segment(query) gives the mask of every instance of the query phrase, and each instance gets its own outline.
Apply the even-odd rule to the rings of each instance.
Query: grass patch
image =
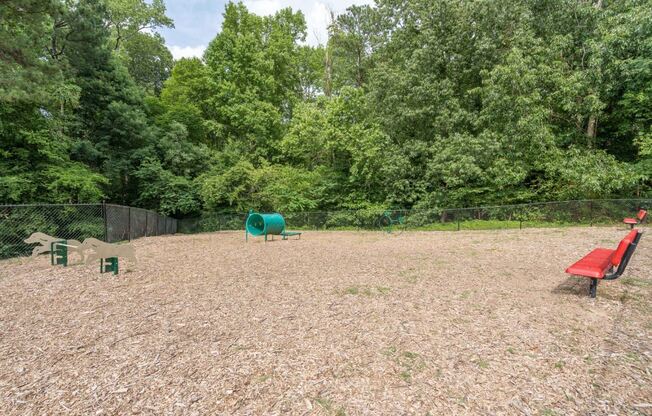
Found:
[[[353,287],[346,288],[344,292],[345,294],[354,295],[358,295],[359,293],[359,288],[355,286],[351,286]]]
[[[404,351],[396,358],[396,362],[402,367],[402,372],[401,370],[400,376],[404,381],[409,383],[412,379],[414,374],[422,370],[425,366],[425,362],[419,353],[412,352],[408,351]]]
[[[471,290],[465,290],[460,294],[459,299],[463,300],[467,299],[471,296],[472,292]]]
[[[412,379],[412,375],[410,371],[406,370],[405,370],[400,373],[400,376],[404,381],[409,383]]]
[[[375,287],[359,286],[351,286],[342,291],[346,295],[351,295],[355,296],[357,295],[361,295],[369,297],[376,296],[382,296],[388,294],[392,289],[388,287],[379,286]]]
[[[304,226],[293,226],[288,228],[289,230],[308,231],[360,231],[366,229],[356,226],[334,226],[326,227]],[[379,230],[377,229],[367,229],[367,231],[372,230]]]
[[[406,279],[407,282],[412,284],[417,283],[418,279],[418,276],[414,275],[410,275],[412,276],[408,276]]]
[[[537,220],[528,221],[508,220],[467,220],[459,222],[459,230],[481,230],[504,229],[535,228],[556,228],[579,227],[588,227],[592,224],[584,223],[559,222],[535,221]],[[458,231],[458,223],[454,221],[442,223],[434,223],[421,226],[406,226],[407,231]],[[614,225],[613,223],[594,223],[593,226],[609,226]]]
[[[419,277],[417,273],[415,268],[411,267],[409,269],[405,270],[399,271],[398,276],[405,279],[408,283],[412,283],[412,284],[416,283],[419,279]]]
[[[380,353],[389,358],[397,364],[401,369],[399,373],[400,378],[407,383],[411,382],[415,374],[422,370],[426,366],[425,361],[419,353],[408,351],[399,352],[395,346],[390,346],[380,351],[382,352]],[[437,374],[441,374],[439,370]]]
[[[457,223],[452,222],[448,223],[435,223],[422,226],[414,227],[409,227],[405,230],[412,231],[454,231],[458,230]]]
[[[436,223],[415,227],[407,227],[406,230],[425,231],[451,231],[464,230],[479,230],[502,229],[517,229],[521,226],[519,221],[482,220],[468,220],[464,221],[460,221],[459,223],[455,221],[443,223]]]
[[[443,222],[434,222],[429,224],[419,225],[410,225],[408,217],[408,224],[399,226],[395,226],[394,231],[398,232],[407,231],[452,231],[463,230],[483,230],[506,229],[533,228],[557,228],[580,227],[599,227],[621,225],[619,222],[611,221],[596,221],[592,224],[584,222],[580,223],[560,221],[550,221],[528,220],[521,221],[515,220],[480,220],[476,219],[460,221],[459,226],[457,221]],[[343,226],[299,226],[291,226],[292,229],[300,231],[377,231],[387,234],[387,228],[367,226],[355,226],[351,225]],[[242,229],[232,230],[239,231]]]
[[[321,397],[318,397],[313,400],[317,404],[325,411],[330,415],[339,416],[345,416],[346,414],[343,407],[338,407],[329,399]]]
[[[652,281],[651,281],[644,279],[633,277],[627,277],[621,280],[624,285],[635,287],[647,287],[652,285]]]
[[[501,229],[518,229],[521,225],[519,221],[510,221],[488,220],[472,220],[460,223],[460,228],[463,230],[478,230]]]
[[[271,377],[272,376],[263,374],[263,375],[258,376],[255,380],[256,383],[263,383],[271,379]]]
[[[397,352],[397,348],[394,346],[390,346],[381,351],[382,355],[389,356],[393,355]]]

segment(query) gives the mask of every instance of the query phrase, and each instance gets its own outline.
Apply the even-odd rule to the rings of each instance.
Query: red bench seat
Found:
[[[590,297],[595,297],[598,279],[612,280],[617,278],[624,272],[625,268],[635,249],[641,236],[638,230],[632,230],[619,244],[616,250],[601,248],[595,249],[578,261],[566,269],[566,272],[573,275],[591,278],[590,293]],[[615,266],[617,270],[613,272]]]
[[[626,224],[630,225],[630,228],[632,228],[636,225],[641,223],[646,219],[647,215],[647,211],[642,209],[637,213],[637,218],[624,218],[623,222]]]
[[[596,278],[603,278],[607,272],[612,267],[612,263],[611,261],[615,250],[601,248],[597,248],[581,259],[566,269],[566,273],[582,276]]]

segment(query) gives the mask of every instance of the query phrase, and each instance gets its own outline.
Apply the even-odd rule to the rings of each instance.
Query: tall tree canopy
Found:
[[[332,19],[326,44],[313,47],[306,44],[306,22],[301,12],[287,8],[269,16],[255,16],[239,1],[226,4],[222,24],[202,57],[174,61],[157,28],[173,26],[162,0],[15,0],[0,3],[0,202],[89,202],[103,199],[155,209],[178,216],[253,208],[291,211],[378,207],[447,207],[563,199],[650,195],[652,182],[652,0],[489,0],[378,0],[374,6],[354,6]]]

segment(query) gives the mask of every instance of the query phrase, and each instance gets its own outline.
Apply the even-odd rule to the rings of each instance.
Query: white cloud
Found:
[[[327,40],[327,30],[330,19],[330,10],[337,14],[344,12],[346,8],[352,5],[372,4],[374,0],[319,0],[315,1],[305,0],[244,0],[243,2],[250,12],[260,15],[270,15],[283,8],[290,7],[295,11],[300,9],[305,17],[307,25],[307,43],[313,45],[324,44]]]
[[[190,46],[182,46],[170,45],[169,49],[173,56],[175,60],[177,59],[184,58],[197,57],[201,58],[206,48],[206,45]]]

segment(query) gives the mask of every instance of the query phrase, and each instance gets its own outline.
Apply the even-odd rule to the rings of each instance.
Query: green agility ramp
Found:
[[[248,235],[257,236],[264,236],[266,242],[268,235],[272,236],[272,241],[274,235],[280,235],[284,241],[291,236],[297,236],[300,238],[302,232],[293,232],[285,230],[286,225],[285,220],[281,214],[277,213],[257,213],[250,209],[245,225],[246,239],[248,242]]]

